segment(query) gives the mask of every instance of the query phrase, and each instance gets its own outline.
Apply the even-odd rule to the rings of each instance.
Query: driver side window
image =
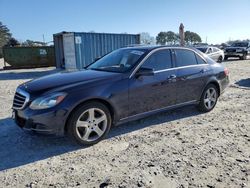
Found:
[[[155,52],[143,63],[142,68],[150,68],[154,70],[155,71],[163,70],[165,69],[172,68],[171,57],[171,55],[170,50],[160,50]]]

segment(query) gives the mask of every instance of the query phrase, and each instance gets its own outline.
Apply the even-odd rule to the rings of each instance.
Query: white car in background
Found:
[[[224,59],[224,51],[216,47],[208,46],[200,46],[198,47],[194,47],[197,49],[206,54],[212,59],[217,62],[221,63]]]

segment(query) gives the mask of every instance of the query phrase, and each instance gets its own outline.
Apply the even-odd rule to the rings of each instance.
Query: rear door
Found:
[[[129,81],[129,110],[130,116],[141,113],[146,112],[152,111],[157,109],[165,107],[170,106],[176,103],[176,88],[175,84],[176,78],[176,71],[177,70],[173,69],[171,51],[168,49],[162,49],[155,52],[142,64],[141,68],[150,68],[154,69],[154,75],[150,76],[142,76],[140,77],[132,76]]]
[[[176,49],[175,52],[175,65],[177,68],[177,84],[176,82],[177,88],[176,87],[177,93],[177,104],[179,104],[189,102],[193,102],[197,100],[199,100],[202,90],[204,87],[208,78],[209,73],[211,70],[210,66],[198,55],[191,50],[187,49]]]

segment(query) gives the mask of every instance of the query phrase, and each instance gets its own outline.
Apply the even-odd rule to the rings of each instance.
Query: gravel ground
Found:
[[[203,114],[198,112],[193,106],[167,112],[138,121],[125,124],[112,129],[109,138],[91,147],[80,147],[70,141],[65,137],[44,136],[27,133],[19,129],[10,118],[11,112],[12,99],[17,85],[30,79],[55,72],[53,68],[48,68],[17,70],[0,70],[0,127],[0,187],[133,187],[219,187],[250,187],[250,60],[245,61],[228,61],[224,63],[230,69],[231,85],[220,98],[215,109],[211,112]]]

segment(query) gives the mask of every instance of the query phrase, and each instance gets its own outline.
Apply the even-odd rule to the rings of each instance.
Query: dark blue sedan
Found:
[[[183,47],[179,47],[157,46],[158,47],[133,47],[118,49],[106,55],[81,71],[69,72],[63,72],[39,78],[23,84],[17,88],[13,104],[13,115],[17,125],[23,128],[37,132],[59,134],[67,133],[80,144],[88,145],[97,143],[107,135],[112,125],[134,120],[166,110],[189,105],[196,105],[201,112],[210,112],[215,106],[218,98],[229,83],[228,70],[222,65],[217,63],[199,51],[194,49]]]

